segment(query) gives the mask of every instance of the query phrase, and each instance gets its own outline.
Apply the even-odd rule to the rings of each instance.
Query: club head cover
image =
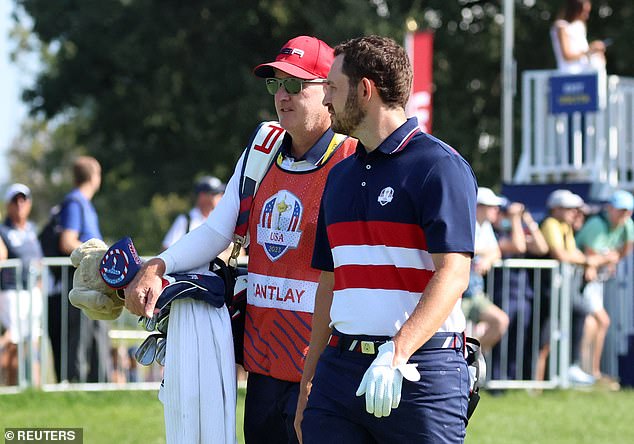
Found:
[[[121,289],[130,284],[134,277],[141,267],[142,262],[136,250],[130,237],[125,237],[111,246],[104,255],[100,265],[99,271],[102,278],[109,287],[115,289]]]

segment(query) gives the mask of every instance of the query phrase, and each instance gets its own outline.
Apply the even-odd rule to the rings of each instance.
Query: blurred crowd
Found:
[[[618,262],[631,252],[634,239],[634,224],[632,217],[634,198],[631,193],[621,190],[615,191],[604,205],[593,207],[586,204],[580,196],[566,189],[559,189],[552,192],[546,200],[547,216],[538,224],[524,205],[496,195],[490,188],[480,187],[477,196],[475,255],[472,265],[470,284],[463,297],[463,309],[472,326],[473,332],[492,356],[492,376],[496,379],[517,379],[517,375],[524,375],[524,379],[544,380],[550,348],[550,302],[554,270],[541,271],[538,279],[534,277],[535,269],[528,267],[491,267],[503,258],[552,259],[575,266],[580,273],[579,285],[571,287],[571,367],[567,370],[570,383],[586,385],[598,384],[613,389],[619,389],[619,383],[615,375],[606,375],[601,368],[601,358],[610,319],[604,305],[604,283],[614,276]],[[500,360],[500,341],[506,334],[508,339],[503,366]],[[539,344],[534,344],[531,329],[539,325]],[[532,360],[529,351],[534,347],[538,347],[537,359]],[[535,294],[539,295],[539,305],[535,306]],[[525,350],[522,356],[517,356],[517,350]]]
[[[568,377],[573,384],[600,385],[613,389],[619,389],[618,379],[613,375],[606,375],[601,368],[601,358],[610,318],[603,304],[605,282],[614,276],[618,262],[631,251],[634,240],[634,224],[632,217],[634,198],[629,192],[617,189],[602,206],[590,206],[578,195],[566,189],[555,190],[546,199],[547,216],[538,223],[525,205],[495,194],[490,188],[480,187],[477,196],[475,250],[469,285],[463,296],[462,305],[473,335],[477,337],[491,358],[492,378],[545,380],[550,347],[550,296],[553,270],[542,271],[538,280],[532,267],[504,267],[503,259],[552,259],[577,266],[581,276],[579,288],[573,288],[571,315],[571,353]],[[62,330],[62,323],[70,338],[91,320],[63,318],[60,312],[49,318],[49,336],[42,336],[43,293],[41,276],[28,271],[44,256],[35,224],[29,219],[33,197],[27,184],[14,183],[4,193],[5,213],[0,232],[0,266],[6,259],[20,259],[21,266],[0,268],[0,384],[11,385],[17,384],[18,359],[17,348],[20,341],[61,340],[54,332]],[[70,356],[63,372],[60,358],[56,357],[55,380],[117,382],[136,381],[138,377],[134,358],[134,346],[125,343],[113,345],[106,332],[94,335],[96,346],[82,350],[85,356],[79,358],[67,344],[64,352]],[[225,185],[216,177],[204,176],[194,184],[194,205],[188,213],[178,215],[163,241],[163,249],[206,219],[222,196]],[[531,330],[539,324],[539,343],[535,344]],[[51,276],[52,285],[45,294],[55,294],[56,277]],[[79,368],[73,372],[74,361],[100,371]],[[52,355],[61,354],[61,346],[52,346]],[[536,359],[532,359],[529,350],[539,349]],[[39,385],[39,371],[34,370],[33,378]],[[503,352],[499,342],[506,337],[506,345]],[[39,355],[34,364],[31,368],[38,369]],[[538,311],[535,306],[536,294],[539,298]]]
[[[97,214],[90,201],[101,185],[101,167],[93,157],[81,156],[72,164],[75,186],[60,203],[51,209],[48,222],[40,230],[30,218],[34,197],[27,184],[17,183],[11,184],[4,193],[4,209],[0,226],[0,385],[15,385],[19,383],[19,366],[24,365],[25,376],[36,386],[48,382],[134,382],[140,379],[138,367],[134,358],[137,338],[118,337],[113,341],[110,334],[110,324],[90,319],[78,309],[68,303],[67,295],[73,284],[72,267],[42,266],[43,257],[65,257],[80,244],[91,238],[101,239]],[[193,191],[193,207],[187,213],[178,215],[165,237],[162,247],[166,248],[189,231],[202,223],[213,210],[224,192],[225,184],[215,177],[205,176],[196,181]],[[160,369],[152,368],[147,371],[144,379],[161,380]],[[40,382],[40,364],[45,359],[51,371]],[[18,347],[23,349],[22,365],[19,361]],[[40,350],[46,350],[46,356],[41,356]],[[46,312],[46,328],[42,320]]]

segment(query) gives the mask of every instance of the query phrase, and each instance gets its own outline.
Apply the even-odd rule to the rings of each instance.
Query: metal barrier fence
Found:
[[[16,327],[20,339],[17,343],[18,363],[17,386],[0,386],[0,393],[18,391],[30,387],[39,387],[47,392],[67,389],[98,390],[129,388],[158,388],[162,377],[162,368],[155,363],[147,367],[138,366],[133,356],[134,351],[149,333],[137,326],[137,318],[125,310],[119,318],[113,321],[99,321],[100,330],[94,334],[103,335],[101,347],[108,353],[96,357],[94,348],[87,347],[94,355],[87,356],[77,353],[79,375],[69,376],[69,365],[74,365],[76,361],[69,361],[69,357],[75,356],[75,347],[83,347],[84,343],[68,342],[74,331],[78,331],[77,336],[81,337],[94,322],[84,315],[74,317],[71,312],[76,309],[70,305],[68,294],[72,284],[72,266],[68,257],[62,258],[45,258],[38,264],[31,264],[27,289],[23,289],[19,278],[17,291],[24,290],[17,299],[18,307],[28,300],[28,314],[19,318]],[[0,261],[0,269],[15,269],[16,273],[21,273],[23,263],[19,260]],[[52,330],[58,332],[57,347],[53,344],[54,335],[49,335],[49,320],[59,324]],[[96,374],[88,374],[91,359],[93,365],[97,365]],[[52,306],[59,316],[49,316],[49,310]]]
[[[509,316],[510,320],[509,328],[496,347],[487,355],[488,369],[487,388],[532,388],[541,389],[567,386],[566,375],[561,369],[568,369],[570,350],[570,308],[572,295],[570,290],[574,285],[574,268],[554,260],[514,259],[507,259],[494,266],[487,276],[487,296]],[[548,336],[550,350],[547,369],[542,377],[538,379],[536,367],[541,346],[545,345],[544,335]]]
[[[487,293],[511,318],[510,328],[487,358],[489,373],[487,387],[493,389],[527,388],[544,389],[569,387],[568,370],[571,360],[571,311],[581,283],[581,269],[551,260],[509,259],[497,264],[487,275]],[[149,367],[136,367],[132,351],[149,334],[137,325],[137,318],[126,311],[116,320],[107,323],[113,365],[105,372],[100,372],[97,382],[88,383],[83,379],[69,381],[66,364],[69,351],[64,345],[68,342],[62,339],[60,375],[55,375],[48,329],[48,299],[52,292],[61,294],[60,326],[62,338],[67,338],[70,330],[79,326],[69,321],[68,291],[71,286],[72,267],[68,258],[45,258],[40,266],[31,266],[27,289],[22,289],[18,278],[18,290],[25,290],[28,313],[17,323],[22,340],[18,342],[18,384],[12,387],[0,386],[0,393],[23,390],[28,387],[39,387],[48,391],[72,389],[95,390],[143,388],[157,389],[162,376],[162,369],[156,363]],[[602,368],[609,374],[618,375],[618,357],[628,352],[628,336],[634,334],[634,255],[630,256],[619,265],[617,276],[606,283],[605,306],[612,319],[603,355]],[[549,335],[550,356],[544,379],[537,379],[535,369],[544,332]],[[20,273],[22,265],[19,260],[0,261],[0,270],[10,268]],[[58,285],[54,286],[50,271],[53,267],[62,267]],[[550,323],[545,325],[545,312],[550,312]]]
[[[487,276],[487,295],[508,315],[511,321],[507,332],[487,358],[489,372],[487,386],[491,389],[522,388],[540,389],[555,388],[567,388],[572,386],[568,371],[571,365],[576,336],[580,339],[585,315],[580,307],[584,268],[549,260],[519,259],[508,259],[497,263]],[[604,283],[605,307],[612,321],[603,351],[601,368],[608,375],[619,376],[619,357],[628,353],[628,337],[634,333],[634,256],[630,255],[619,264],[616,276]],[[543,378],[539,378],[536,370],[540,349],[544,344],[544,334],[548,339],[550,350],[547,367]],[[573,327],[573,313],[580,317],[581,326],[576,331]]]
[[[549,109],[549,78],[561,73],[551,70],[524,71],[522,78],[522,152],[514,177],[513,183],[539,183],[560,182],[566,179],[606,184],[612,187],[630,189],[634,188],[634,134],[632,123],[634,108],[634,79],[600,73],[598,87],[600,96],[605,97],[606,106],[595,112],[564,114],[550,114]]]

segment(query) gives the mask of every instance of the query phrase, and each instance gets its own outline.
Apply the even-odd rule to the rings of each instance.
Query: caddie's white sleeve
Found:
[[[227,185],[224,195],[216,207],[211,213],[205,223],[191,231],[158,256],[166,263],[166,273],[183,272],[196,269],[207,264],[225,250],[232,240],[240,205],[239,198],[239,185],[244,155],[244,151],[237,163],[233,174]]]

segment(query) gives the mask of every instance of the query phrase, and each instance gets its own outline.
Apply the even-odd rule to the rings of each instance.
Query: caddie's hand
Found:
[[[416,368],[418,364],[404,364],[393,366],[393,361],[395,350],[395,345],[393,341],[389,341],[379,347],[377,356],[365,373],[359,386],[356,393],[357,397],[365,394],[367,412],[378,418],[390,415],[392,409],[398,408],[401,398],[402,379],[404,378],[410,381],[416,381],[420,380],[420,374]]]
[[[154,258],[143,264],[130,284],[125,289],[125,307],[132,313],[139,316],[152,317],[154,313],[154,308],[163,288],[162,277],[165,271],[165,263],[160,259]]]

